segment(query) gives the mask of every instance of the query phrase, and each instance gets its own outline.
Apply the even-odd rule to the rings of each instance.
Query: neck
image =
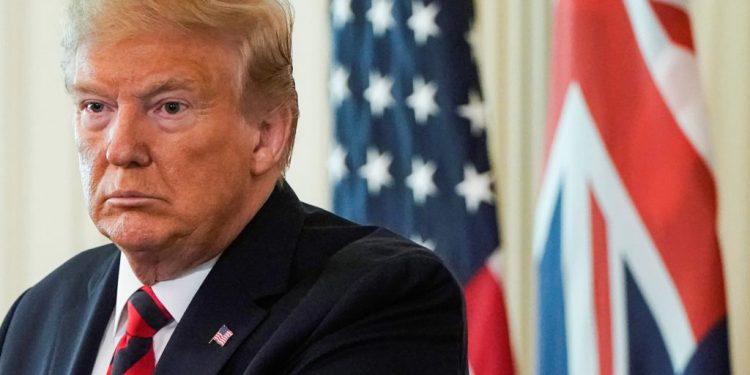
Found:
[[[216,252],[203,252],[201,257],[196,257],[189,259],[186,257],[175,259],[165,259],[164,261],[141,259],[137,256],[133,256],[123,250],[122,253],[125,257],[138,280],[144,285],[150,286],[162,281],[170,280],[178,278],[194,268],[202,264],[219,255],[222,251]]]

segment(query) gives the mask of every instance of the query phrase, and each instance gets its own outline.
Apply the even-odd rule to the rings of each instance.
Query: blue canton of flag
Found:
[[[497,224],[491,175],[486,146],[486,122],[477,72],[468,41],[473,12],[471,1],[447,1],[332,0],[332,16],[335,60],[331,75],[330,90],[336,120],[335,143],[329,167],[334,189],[334,211],[357,222],[383,225],[433,250],[443,258],[463,283],[467,282],[498,246]]]

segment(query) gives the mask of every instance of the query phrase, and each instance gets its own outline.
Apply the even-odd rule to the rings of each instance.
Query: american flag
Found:
[[[335,142],[329,164],[329,170],[334,190],[334,211],[356,222],[382,225],[406,236],[432,250],[442,257],[465,287],[469,321],[469,355],[475,375],[512,373],[512,366],[500,277],[498,228],[493,180],[487,150],[487,120],[471,44],[474,4],[469,0],[332,0],[331,16],[334,38],[334,60],[330,80],[330,94],[336,121]]]
[[[225,325],[222,325],[219,330],[215,333],[210,342],[215,342],[222,347],[226,345],[227,341],[232,337],[234,333]]]
[[[560,0],[555,3],[554,43],[545,173],[539,195],[534,249],[539,272],[538,374],[729,374],[726,307],[722,269],[716,230],[717,202],[704,112],[687,7],[684,0]]]

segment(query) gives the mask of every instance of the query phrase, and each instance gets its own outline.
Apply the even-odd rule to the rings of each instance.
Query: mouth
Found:
[[[134,208],[152,204],[159,199],[156,197],[138,191],[126,190],[118,190],[106,196],[105,202],[109,205],[124,208]]]

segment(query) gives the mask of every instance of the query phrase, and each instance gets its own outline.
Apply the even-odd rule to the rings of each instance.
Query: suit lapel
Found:
[[[259,299],[281,293],[286,290],[297,238],[302,228],[303,218],[300,203],[288,185],[284,184],[277,187],[261,209],[230,246],[223,253],[196,294],[178,325],[158,363],[155,374],[217,374],[236,350],[263,320],[268,311],[259,304]],[[214,342],[209,343],[214,335],[224,325],[234,334],[223,347]]]
[[[71,306],[61,318],[60,331],[56,338],[55,353],[50,368],[68,374],[91,374],[95,359],[99,349],[101,339],[110,317],[115,302],[117,282],[119,251],[111,244],[113,250],[107,257],[99,269],[91,270],[84,270],[80,272],[91,272],[92,276],[87,287],[85,297],[79,301],[71,301]]]

